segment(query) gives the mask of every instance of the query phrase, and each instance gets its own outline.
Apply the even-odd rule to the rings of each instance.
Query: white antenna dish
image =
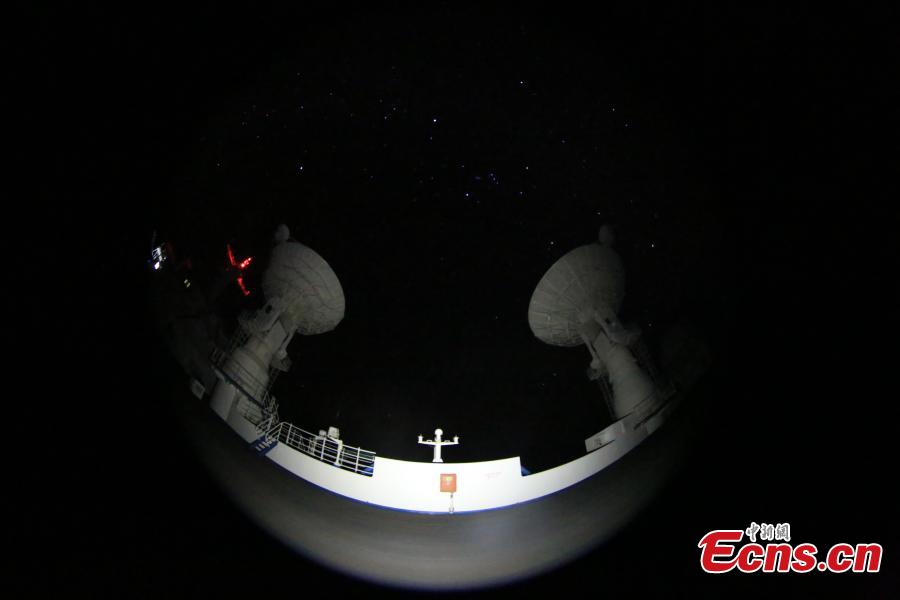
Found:
[[[281,318],[289,330],[294,330],[303,335],[311,335],[323,333],[333,330],[345,316],[345,297],[337,276],[325,260],[313,250],[288,237],[289,233],[285,227],[276,233],[276,245],[272,251],[270,263],[263,277],[262,288],[266,299],[280,298],[286,307]]]
[[[611,247],[597,243],[592,243],[574,249],[558,260],[545,274],[539,282],[531,298],[528,313],[529,326],[536,337],[548,344],[567,347],[580,345],[583,341],[580,331],[582,322],[591,318],[596,310],[618,312],[624,297],[624,268],[618,255]]]
[[[529,304],[528,317],[530,328],[537,338],[550,345],[569,347],[585,344],[592,355],[589,376],[592,380],[600,380],[603,392],[613,416],[618,419],[632,412],[640,405],[653,398],[654,388],[652,381],[645,375],[628,347],[637,340],[640,332],[627,330],[616,317],[624,297],[624,268],[618,255],[611,246],[614,236],[609,226],[600,230],[599,242],[578,247],[563,256],[546,272],[536,287]]]

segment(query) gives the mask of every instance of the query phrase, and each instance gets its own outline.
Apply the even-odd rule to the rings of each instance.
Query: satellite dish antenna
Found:
[[[345,297],[337,276],[325,260],[316,252],[291,238],[287,226],[281,224],[275,232],[275,245],[272,251],[269,265],[263,277],[262,287],[265,297],[270,301],[277,298],[284,308],[281,318],[282,322],[289,331],[296,331],[302,335],[315,335],[333,330],[345,316]]]
[[[616,419],[626,416],[645,400],[651,400],[655,391],[653,382],[642,370],[629,347],[637,342],[641,332],[625,328],[617,316],[624,297],[624,269],[621,259],[612,246],[614,236],[610,227],[604,225],[596,242],[575,248],[559,259],[544,275],[536,286],[529,304],[528,319],[531,330],[538,339],[550,345],[572,347],[585,344],[592,356],[589,378],[600,381],[610,409]]]
[[[211,400],[212,409],[234,427],[247,440],[255,439],[277,420],[277,404],[268,391],[277,372],[290,370],[291,363],[286,350],[295,333],[313,335],[332,331],[345,316],[345,296],[336,274],[319,254],[290,237],[287,225],[279,225],[273,236],[274,245],[268,266],[263,276],[262,289],[267,302],[263,307],[239,317],[240,328],[232,342],[232,349],[217,360],[218,370],[222,375]],[[244,415],[255,427],[247,429]]]

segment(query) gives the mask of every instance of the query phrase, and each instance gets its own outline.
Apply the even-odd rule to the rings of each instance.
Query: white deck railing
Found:
[[[370,477],[374,474],[375,452],[345,445],[339,440],[326,436],[313,434],[284,421],[277,425],[266,434],[269,439],[275,438],[282,443],[306,455],[344,470]]]

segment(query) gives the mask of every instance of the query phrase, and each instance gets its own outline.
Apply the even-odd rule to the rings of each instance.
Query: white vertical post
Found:
[[[442,439],[443,431],[439,428],[435,430],[435,439],[424,441],[422,435],[418,435],[418,443],[420,444],[433,446],[433,463],[443,463],[441,452],[442,445],[456,445],[459,443],[458,436],[454,436],[454,441],[447,441]]]

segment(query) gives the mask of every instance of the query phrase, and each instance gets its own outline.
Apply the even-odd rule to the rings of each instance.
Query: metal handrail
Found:
[[[256,426],[258,435],[264,435],[279,423],[278,414],[265,409],[254,403],[249,401],[244,396],[238,400],[238,408],[243,417]]]
[[[366,476],[372,476],[374,469],[375,452],[346,445],[339,441],[327,436],[316,435],[301,429],[290,423],[282,421],[270,430],[266,435],[268,439],[276,438],[279,442],[313,458],[351,472]]]
[[[216,370],[238,388],[247,402],[240,402],[239,406],[243,416],[257,427],[258,433],[265,436],[267,440],[275,439],[307,455],[345,470],[366,476],[373,476],[375,452],[345,445],[341,442],[325,436],[314,435],[287,422],[279,421],[276,400],[269,392],[271,378],[268,386],[264,386],[239,362],[229,360],[242,336],[236,335],[232,342],[230,352],[215,347],[210,356],[211,361]],[[261,397],[257,398],[248,388],[262,389]]]

